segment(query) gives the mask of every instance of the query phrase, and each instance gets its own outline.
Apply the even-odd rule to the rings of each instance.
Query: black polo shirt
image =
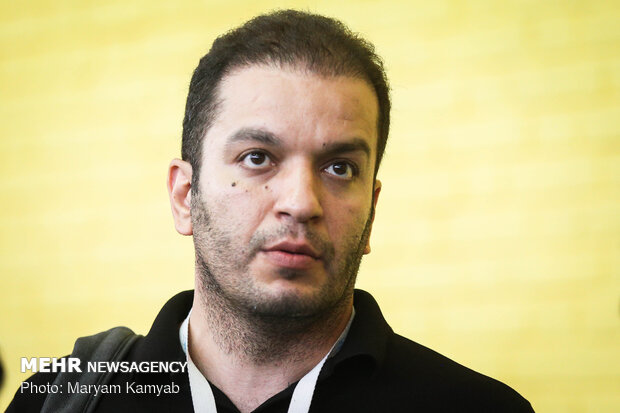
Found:
[[[356,314],[346,339],[340,351],[326,362],[319,377],[310,408],[312,412],[532,412],[531,404],[505,384],[471,370],[427,348],[394,333],[384,319],[376,302],[368,292],[356,289],[354,299]],[[135,383],[136,387],[145,384],[175,384],[177,392],[158,396],[151,394],[138,394],[126,391],[116,394],[101,395],[96,412],[193,412],[191,392],[187,373],[133,373],[115,375],[110,384],[118,384],[125,390],[127,383]],[[194,291],[185,291],[171,298],[161,310],[148,334],[137,341],[125,359],[129,361],[186,361],[179,339],[179,328],[192,306]],[[269,399],[256,409],[254,413],[286,413],[296,384],[294,384]],[[7,412],[39,411],[46,394],[22,394],[18,391]],[[212,386],[218,413],[238,413],[239,411],[222,391]],[[37,384],[52,383],[56,375],[37,373],[28,380]]]

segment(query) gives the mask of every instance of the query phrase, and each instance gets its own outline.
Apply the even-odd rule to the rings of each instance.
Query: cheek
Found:
[[[334,240],[345,237],[357,236],[361,234],[364,228],[370,212],[370,206],[360,202],[346,202],[339,198],[336,202],[325,208],[326,220],[331,228],[332,238]]]
[[[226,231],[235,233],[245,241],[247,241],[261,223],[268,209],[268,198],[265,193],[269,191],[261,187],[255,188],[249,187],[242,182],[232,180],[220,191],[218,191],[218,195],[213,201],[213,212],[214,216],[218,217],[221,224],[226,226]],[[245,232],[248,234],[241,234]]]

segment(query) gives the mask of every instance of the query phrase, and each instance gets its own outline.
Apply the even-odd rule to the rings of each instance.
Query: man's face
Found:
[[[261,66],[251,66],[234,71],[222,80],[219,92],[221,102],[217,116],[204,139],[202,165],[197,188],[192,188],[191,214],[197,259],[197,275],[202,286],[220,295],[236,308],[260,315],[275,317],[300,317],[317,315],[350,298],[362,255],[369,252],[368,240],[373,217],[373,206],[380,189],[380,182],[373,186],[376,155],[378,103],[373,90],[362,80],[350,77],[323,77],[298,71]]]

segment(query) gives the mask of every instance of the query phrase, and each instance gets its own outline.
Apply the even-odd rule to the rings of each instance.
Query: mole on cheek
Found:
[[[268,189],[269,188],[268,185],[264,185],[266,186],[263,188]]]
[[[236,185],[236,182],[232,182],[231,185],[233,187],[237,186]]]

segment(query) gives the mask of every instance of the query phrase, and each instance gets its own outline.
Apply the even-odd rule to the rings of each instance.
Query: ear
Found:
[[[172,212],[176,230],[183,235],[193,235],[190,207],[191,203],[191,190],[192,168],[189,163],[179,159],[173,159],[169,166],[167,185]]]
[[[373,213],[371,218],[370,231],[371,232],[375,216],[375,212],[378,200],[382,185],[380,180],[375,180],[375,183],[373,197]],[[370,232],[369,234],[367,243],[364,249],[364,254],[368,254],[371,252],[370,243]]]

